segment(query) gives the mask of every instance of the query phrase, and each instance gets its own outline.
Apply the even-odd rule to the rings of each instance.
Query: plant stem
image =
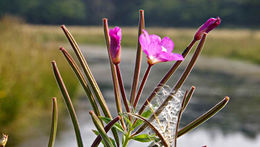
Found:
[[[118,64],[115,64],[116,69],[118,78],[119,85],[122,97],[125,107],[126,110],[129,114],[130,111],[128,102],[126,97],[125,90],[123,83],[123,82],[120,71],[119,66]]]
[[[139,37],[142,33],[142,31],[145,27],[144,14],[144,10],[140,10],[139,13],[139,25],[138,36],[137,47],[136,58],[134,74],[133,81],[131,89],[130,100],[131,105],[133,105],[134,100],[138,84],[139,77],[141,65],[142,53],[141,46],[139,42]]]
[[[122,146],[125,147],[127,147],[128,143],[130,139],[130,133],[127,133],[126,138]]]
[[[52,122],[50,135],[48,147],[54,147],[56,135],[58,122],[58,110],[57,101],[55,97],[53,97],[52,100],[53,104],[52,105]]]
[[[133,109],[134,108],[135,109],[139,100],[142,93],[144,87],[147,79],[151,70],[152,64],[148,64],[148,66],[143,78],[140,86],[136,97],[134,101]]]
[[[75,110],[72,103],[68,92],[63,81],[57,66],[55,61],[52,61],[52,64],[55,77],[59,87],[62,94],[68,110],[74,127],[74,130],[75,132],[78,145],[78,147],[83,147],[83,142],[82,140],[80,131],[78,121]]]

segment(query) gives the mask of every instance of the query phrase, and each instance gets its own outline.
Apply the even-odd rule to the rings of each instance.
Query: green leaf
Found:
[[[152,136],[148,134],[140,134],[142,135],[135,136],[131,139],[141,142],[148,142],[152,141],[156,138],[153,134]]]
[[[123,115],[123,117],[126,122],[126,124],[130,127],[128,128],[132,128],[132,124],[130,120],[129,120],[127,116]]]
[[[98,136],[100,133],[96,130],[92,130],[93,133]]]
[[[149,109],[150,110],[145,111],[142,115],[144,118],[148,118],[152,113],[153,112]],[[143,121],[139,119],[135,122],[137,123],[134,123],[133,128],[134,129],[144,123],[143,122]]]
[[[121,132],[125,133],[124,132],[124,130],[121,125],[121,124],[117,122],[117,124],[116,122],[113,126],[113,128],[115,128]],[[98,117],[105,122],[107,125],[112,119],[107,117],[101,116]]]

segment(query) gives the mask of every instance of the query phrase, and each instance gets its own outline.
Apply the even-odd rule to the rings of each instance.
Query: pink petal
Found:
[[[148,54],[147,50],[149,50],[149,46],[151,41],[150,42],[150,38],[148,32],[145,30],[142,31],[144,32],[140,35],[139,40],[139,41],[141,45],[142,49],[145,53],[145,54],[149,55]]]
[[[158,61],[159,60],[162,62],[173,61],[184,60],[184,57],[183,59],[182,55],[175,53],[169,53],[163,52],[165,53],[161,53],[158,57]]]
[[[172,52],[173,48],[174,48],[174,44],[172,40],[168,37],[164,37],[161,42],[161,44],[167,51],[168,52]]]

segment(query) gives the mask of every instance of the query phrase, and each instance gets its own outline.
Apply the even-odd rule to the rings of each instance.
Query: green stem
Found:
[[[57,101],[55,97],[53,98],[52,99],[53,104],[52,108],[53,106],[52,111],[52,122],[50,135],[48,147],[53,147],[55,143],[56,134],[57,130],[58,120],[58,110]]]
[[[127,146],[130,140],[130,134],[132,133],[127,133],[126,138],[122,146],[124,147],[128,147]]]
[[[80,131],[78,121],[75,110],[72,103],[68,92],[63,81],[57,66],[55,61],[52,61],[52,64],[55,77],[59,87],[62,94],[68,110],[74,127],[74,130],[75,132],[78,145],[78,147],[83,147],[83,142],[82,140]]]

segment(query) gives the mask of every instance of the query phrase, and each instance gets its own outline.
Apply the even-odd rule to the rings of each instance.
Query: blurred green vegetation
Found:
[[[154,0],[108,0],[0,0],[0,17],[4,15],[9,14],[21,17],[30,23],[39,24],[61,24],[94,25],[101,24],[100,19],[107,16],[115,24],[128,26],[137,24],[138,16],[138,9],[144,9],[148,25],[159,26],[184,27],[191,27],[198,26],[210,17],[220,16],[224,23],[220,26],[233,27],[259,27],[260,21],[260,17],[255,16],[260,13],[260,0],[223,0],[219,1],[209,0],[160,0],[162,1]]]
[[[208,56],[214,56],[233,59],[250,62],[256,64],[260,64],[260,57],[258,53],[260,52],[260,30],[246,29],[219,29],[217,28],[209,33],[203,54],[203,55]],[[159,34],[161,37],[168,36],[174,41],[175,45],[175,52],[181,53],[188,44],[193,38],[196,31],[195,29],[181,28],[176,28],[148,27],[149,34]],[[103,28],[101,27],[95,27],[70,26],[68,27],[79,43],[83,44],[104,45]],[[67,43],[67,40],[63,37],[63,33],[57,29],[57,26],[35,25],[23,25],[22,29],[26,32],[30,32],[34,34],[37,34],[38,38],[41,42],[50,43],[56,42],[61,43]],[[137,43],[137,28],[133,27],[122,27],[122,48],[127,47],[135,47]]]
[[[10,135],[9,145],[11,146],[13,142],[17,142],[17,140],[21,140],[28,135],[30,129],[37,126],[41,121],[46,120],[46,127],[48,128],[50,123],[49,121],[51,110],[51,96],[57,96],[59,102],[62,102],[60,93],[53,75],[50,62],[52,60],[56,60],[59,67],[60,67],[61,73],[70,91],[71,97],[75,96],[78,83],[74,78],[71,78],[73,74],[60,52],[59,54],[58,46],[50,45],[41,43],[34,34],[22,31],[21,26],[23,22],[16,18],[5,17],[0,22],[0,98],[0,131]],[[47,116],[48,119],[39,119]]]

